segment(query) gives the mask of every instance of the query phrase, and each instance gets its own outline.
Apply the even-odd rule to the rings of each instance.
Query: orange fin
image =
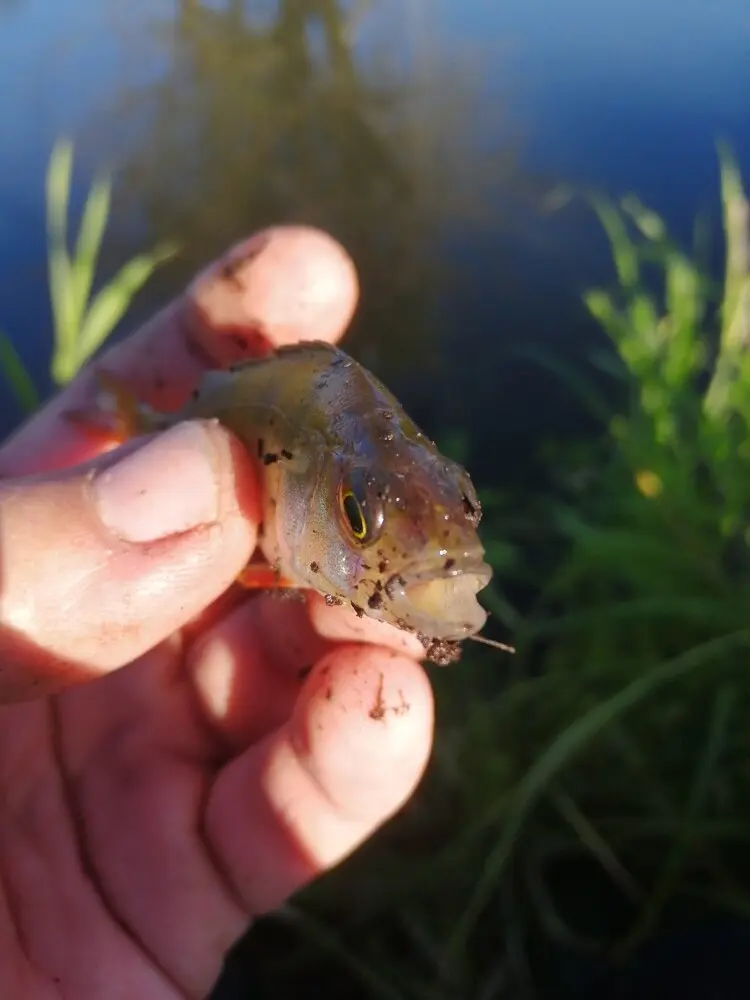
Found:
[[[248,563],[236,579],[236,583],[247,589],[297,589],[298,585],[282,576],[279,572],[267,563],[259,562]]]
[[[99,388],[90,404],[64,411],[63,417],[89,434],[99,437],[104,437],[116,444],[120,444],[141,433],[158,428],[157,419],[153,420],[153,428],[148,418],[149,410],[139,404],[136,395],[123,379],[112,373],[97,368],[94,374]]]
[[[88,436],[97,439],[103,439],[116,446],[120,445],[129,440],[130,436],[123,427],[113,422],[95,408],[80,407],[64,411],[62,415],[65,420],[74,425]]]

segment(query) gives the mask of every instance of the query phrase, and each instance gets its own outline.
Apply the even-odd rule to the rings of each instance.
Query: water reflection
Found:
[[[450,276],[440,244],[446,223],[472,210],[475,218],[489,215],[489,192],[516,170],[505,151],[469,156],[470,169],[463,168],[478,118],[472,111],[475,84],[462,64],[456,76],[419,27],[427,8],[416,0],[399,7],[372,1],[355,5],[329,0],[280,0],[277,4],[178,0],[173,20],[151,20],[148,31],[161,45],[166,69],[155,82],[125,94],[109,113],[109,145],[121,145],[120,229],[139,245],[173,237],[184,246],[179,275],[173,269],[172,280],[182,280],[229,242],[262,225],[286,220],[320,225],[338,237],[355,257],[362,279],[363,302],[349,343],[363,361],[391,374],[405,364],[437,364],[438,293]],[[379,16],[386,29],[386,47],[379,50],[366,30]]]

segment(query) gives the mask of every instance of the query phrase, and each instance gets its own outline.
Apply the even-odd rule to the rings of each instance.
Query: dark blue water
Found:
[[[541,343],[571,357],[582,357],[599,336],[580,308],[581,290],[609,277],[606,247],[597,228],[579,207],[551,217],[542,211],[545,195],[558,182],[598,186],[614,196],[632,191],[665,216],[677,235],[688,240],[696,211],[709,211],[719,247],[716,138],[729,138],[742,165],[750,171],[750,10],[745,0],[632,0],[626,3],[574,0],[555,5],[546,0],[399,0],[376,0],[353,49],[361,65],[412,70],[412,79],[436,81],[424,100],[427,113],[440,117],[445,79],[465,80],[468,99],[451,153],[457,186],[482,188],[486,205],[478,212],[454,212],[440,224],[439,262],[456,276],[437,297],[440,351],[449,359],[450,378],[412,379],[414,406],[428,423],[459,423],[484,441],[476,462],[516,464],[550,431],[578,421],[574,403],[551,380],[509,354],[517,344]],[[170,69],[169,28],[181,4],[164,0],[140,0],[130,3],[41,0],[5,0],[0,11],[0,326],[11,334],[39,383],[49,390],[46,372],[50,339],[45,270],[43,180],[50,148],[59,134],[73,135],[81,151],[76,199],[97,165],[125,166],[139,139],[137,120],[120,121],[123,93],[158,82]],[[246,6],[254,25],[273,24],[283,3],[249,0]],[[511,180],[486,183],[492,156],[507,149],[514,162]],[[148,195],[133,179],[120,190],[132,220]],[[121,217],[110,235],[108,267],[126,254]],[[191,170],[189,155],[177,162],[164,153],[156,169],[166,177]],[[0,430],[7,431],[19,417],[10,398],[0,400]],[[312,16],[309,29],[314,48],[318,26]],[[246,223],[250,227],[262,213],[248,211]],[[172,235],[155,224],[147,235]],[[203,4],[221,13],[224,3]],[[294,187],[305,187],[303,170]],[[197,239],[193,258],[202,259]]]

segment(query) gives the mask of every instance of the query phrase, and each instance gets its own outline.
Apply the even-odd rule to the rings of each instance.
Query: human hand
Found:
[[[218,977],[225,953],[253,920],[348,854],[399,808],[418,783],[430,751],[433,712],[430,688],[419,663],[423,647],[408,635],[310,595],[304,601],[235,593],[230,586],[255,547],[258,527],[258,485],[251,459],[231,436],[217,425],[192,423],[112,452],[64,419],[63,412],[87,399],[94,383],[89,369],[0,449],[0,996],[20,1000],[134,1000],[204,997]],[[337,243],[315,230],[288,227],[267,231],[233,249],[143,329],[108,351],[104,364],[158,406],[182,403],[203,368],[298,339],[339,339],[353,312],[358,291],[352,264]]]

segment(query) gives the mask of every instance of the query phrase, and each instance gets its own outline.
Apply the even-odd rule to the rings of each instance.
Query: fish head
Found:
[[[318,539],[327,536],[314,559],[316,577],[311,584],[351,603],[366,615],[415,631],[430,638],[459,640],[480,631],[488,616],[477,600],[477,593],[489,583],[491,574],[477,530],[481,515],[480,504],[468,473],[459,465],[434,451],[405,444],[373,463],[366,455],[333,458],[326,477],[327,497],[316,509],[324,511],[332,531],[317,531]]]

